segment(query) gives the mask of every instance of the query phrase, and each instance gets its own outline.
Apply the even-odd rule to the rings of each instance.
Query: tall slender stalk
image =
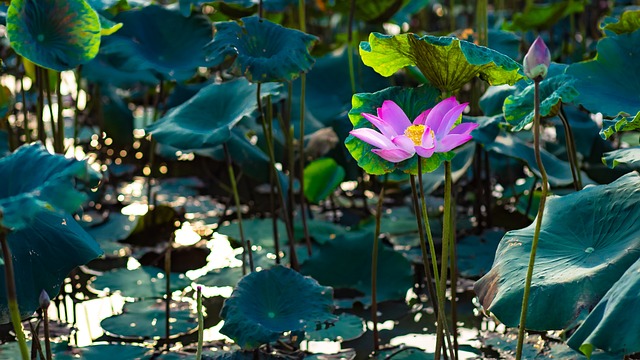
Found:
[[[56,72],[56,99],[58,104],[57,113],[57,127],[58,129],[57,134],[58,136],[56,140],[58,144],[59,153],[65,153],[65,146],[64,144],[65,136],[64,132],[65,126],[63,115],[63,109],[64,103],[63,98],[61,92],[61,85],[62,81],[60,72]]]
[[[355,16],[356,0],[351,0],[348,24],[348,35],[347,40],[348,62],[350,79],[351,89],[354,94],[356,92],[355,75],[354,67],[353,50],[352,38],[353,36],[353,24]]]
[[[43,116],[44,104],[44,81],[42,77],[41,69],[39,66],[35,66],[35,71],[37,91],[38,91],[37,104],[36,112],[37,118],[38,140],[42,142],[45,146],[47,137],[45,129]]]
[[[29,350],[27,346],[24,332],[22,326],[20,313],[18,305],[14,270],[12,257],[7,238],[6,233],[7,230],[4,227],[0,226],[0,241],[4,263],[6,292],[8,305],[10,316],[19,346],[22,360],[29,360]],[[0,211],[0,221],[2,220],[3,216]]]
[[[196,290],[197,302],[198,326],[198,340],[197,345],[196,360],[201,360],[202,358],[203,345],[204,331],[204,322],[203,309],[202,294],[202,290],[201,286],[197,286]]]
[[[582,184],[579,164],[578,161],[575,141],[570,125],[563,108],[561,104],[561,106],[558,115],[563,125],[565,133],[565,141],[567,149],[567,153],[568,157],[571,167],[572,174],[576,191],[582,190]]]
[[[171,256],[173,244],[173,236],[169,241],[166,249],[164,262],[165,278],[166,293],[165,314],[165,335],[166,341],[165,346],[166,350],[169,350],[171,342],[170,340],[171,332],[170,318],[171,310],[170,308],[172,299],[171,282]]]
[[[374,353],[376,353],[379,349],[378,321],[377,308],[377,281],[378,259],[378,252],[380,232],[381,222],[382,207],[384,199],[387,176],[385,176],[378,198],[375,217],[376,222],[375,227],[372,255],[371,282],[371,299],[372,297],[371,313],[373,325],[373,335]]]
[[[78,135],[79,137],[79,99],[81,88],[81,82],[82,64],[76,70],[76,97],[74,107],[75,105],[74,118],[74,127],[73,138],[74,154],[75,152],[75,148],[79,142]]]
[[[250,248],[246,248],[246,243],[243,226],[240,200],[235,176],[227,143],[223,143],[223,148],[229,176],[236,208],[236,213],[239,229],[240,239],[244,249],[242,256],[243,267],[243,275],[246,275],[246,261],[247,251],[250,251]]]
[[[21,97],[22,103],[23,117],[24,118],[23,123],[25,139],[25,143],[30,143],[32,137],[31,130],[29,126],[29,122],[28,109],[26,98],[26,91],[24,88],[24,74],[20,78],[20,87]]]
[[[156,160],[155,155],[156,144],[155,140],[152,136],[150,139],[149,170],[149,174],[147,180],[147,196],[148,208],[151,209],[152,203],[153,174],[154,165]],[[156,94],[154,102],[154,110],[152,120],[154,124],[159,115],[159,106],[161,99],[163,91],[163,80],[160,80],[159,85],[159,89]],[[102,101],[99,98],[98,101]],[[146,108],[145,111],[146,114]]]
[[[544,212],[544,208],[548,191],[548,181],[547,174],[541,159],[540,150],[540,98],[539,89],[540,79],[534,79],[534,123],[533,127],[534,147],[536,162],[541,174],[542,190],[535,226],[534,234],[532,242],[529,262],[526,277],[521,312],[516,353],[516,360],[520,360],[522,356],[523,345],[524,341],[529,297],[538,242],[540,234],[540,230]]]

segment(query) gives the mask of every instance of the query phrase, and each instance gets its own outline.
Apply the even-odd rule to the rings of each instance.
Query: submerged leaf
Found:
[[[413,65],[417,66],[431,84],[435,86],[443,92],[456,92],[465,84],[477,76],[486,81],[491,85],[512,84],[523,78],[520,65],[509,57],[491,49],[451,37],[438,37],[427,35],[420,37],[414,34],[404,34],[392,36],[378,33],[370,33],[369,42],[362,42],[359,47],[363,62],[384,76],[390,76],[403,67]]]
[[[592,308],[631,265],[640,258],[640,245],[637,234],[640,229],[640,175],[631,173],[610,184],[587,187],[579,192],[561,197],[552,197],[547,200],[540,235],[531,290],[526,328],[536,330],[564,329],[583,313]],[[525,274],[527,270],[535,223],[526,228],[508,232],[503,238],[497,250],[493,267],[490,272],[478,281],[474,287],[484,307],[493,313],[501,322],[511,327],[518,326]]]
[[[225,301],[221,314],[225,322],[220,332],[232,338],[240,346],[245,349],[253,349],[262,344],[266,344],[277,340],[286,331],[299,331],[314,328],[328,322],[333,322],[337,319],[331,313],[333,306],[332,298],[333,292],[331,288],[322,286],[312,278],[303,276],[293,270],[280,266],[276,266],[270,269],[252,273],[246,276],[239,282],[230,298]]]

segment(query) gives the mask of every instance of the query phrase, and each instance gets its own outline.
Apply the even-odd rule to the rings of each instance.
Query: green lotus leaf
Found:
[[[508,85],[501,85],[499,86],[492,86],[488,88],[485,92],[480,98],[479,102],[479,106],[485,116],[491,117],[499,115],[503,116],[503,108],[504,100],[509,96],[515,93],[517,87]]]
[[[640,194],[637,190],[640,183],[640,174],[630,173],[610,184],[586,187],[581,191],[560,197],[550,197],[547,201],[541,229],[531,289],[526,328],[536,330],[564,329],[583,313],[594,307],[605,294],[630,266],[640,258],[640,244],[636,235],[640,228]],[[518,326],[525,277],[535,225],[534,223],[525,228],[508,232],[499,245],[492,270],[477,282],[474,287],[484,307],[489,310],[504,324],[511,327]]]
[[[369,35],[369,42],[360,43],[360,52],[363,62],[384,76],[390,76],[403,67],[414,65],[418,67],[428,81],[443,92],[456,92],[465,84],[477,76],[486,81],[491,85],[513,84],[524,77],[521,73],[521,66],[509,57],[494,50],[450,37],[438,37],[427,35],[420,37],[414,34],[404,34],[392,36],[373,32]]]
[[[505,29],[512,31],[520,30],[524,31],[533,30],[548,29],[555,25],[561,19],[575,13],[580,13],[584,11],[586,1],[582,0],[571,0],[541,4],[528,3],[523,12],[515,12],[511,23],[506,24]]]
[[[439,95],[439,91],[432,87],[424,85],[416,88],[392,87],[373,93],[362,93],[354,94],[352,100],[352,108],[349,112],[349,117],[354,129],[363,128],[373,128],[372,124],[360,114],[364,113],[376,114],[378,109],[385,100],[392,100],[404,110],[408,118],[414,119],[424,111],[436,105]],[[372,152],[373,146],[349,134],[345,141],[345,146],[361,168],[370,174],[379,175],[391,172],[397,169],[410,174],[417,174],[417,167],[418,155],[396,164],[385,160]],[[453,151],[446,153],[435,153],[429,158],[421,158],[423,171],[430,172],[436,169],[443,161],[452,159],[455,154]]]
[[[540,93],[540,117],[550,117],[558,114],[563,103],[570,103],[579,95],[574,87],[575,79],[567,75],[560,75],[545,78],[539,85]],[[513,126],[513,131],[520,131],[527,125],[533,122],[534,114],[534,84],[531,84],[522,91],[507,97],[504,102],[504,115],[507,122]]]
[[[7,15],[7,33],[11,46],[18,54],[43,67],[59,71],[72,69],[91,60],[98,53],[101,37],[101,27],[97,13],[83,0],[16,0],[11,2]]]
[[[228,286],[235,287],[238,282],[243,276],[242,267],[226,267],[212,270],[194,280],[195,283],[206,286],[211,287],[223,287]]]
[[[286,331],[302,331],[310,329],[315,329],[322,324],[336,322],[336,317],[332,315],[333,303],[332,299],[333,293],[332,288],[321,286],[312,278],[303,276],[291,269],[280,266],[276,266],[270,269],[252,273],[246,276],[239,282],[231,296],[225,302],[220,316],[225,320],[220,332],[232,338],[240,346],[245,349],[254,349],[260,345],[276,341]]]
[[[640,170],[640,147],[631,147],[633,148],[628,148],[611,151],[603,154],[602,160],[604,164],[610,168],[614,168],[619,165],[622,164],[628,165],[631,169],[636,170]]]
[[[608,138],[615,133],[623,131],[629,131],[636,130],[640,129],[640,110],[633,118],[624,114],[619,115],[615,118],[611,120],[603,120],[603,125],[600,134],[603,139],[607,139]]]
[[[100,175],[89,167],[85,162],[66,158],[60,155],[51,155],[40,142],[28,145],[23,145],[10,155],[0,159],[0,174],[5,175],[0,178],[0,212],[4,213],[0,224],[6,228],[21,229],[32,225],[34,215],[40,212],[55,212],[59,214],[75,212],[87,198],[85,193],[76,189],[73,184],[76,179],[96,186]]]
[[[580,104],[593,113],[601,113],[606,117],[618,117],[613,127],[609,124],[604,125],[601,134],[605,139],[613,133],[624,130],[632,130],[640,127],[640,72],[636,65],[640,60],[640,48],[636,45],[640,43],[640,29],[633,32],[600,39],[597,44],[597,54],[595,59],[571,64],[565,73],[577,79],[573,86],[580,93],[575,102]]]
[[[337,236],[334,240],[318,246],[309,259],[301,265],[301,272],[315,278],[322,284],[338,288],[355,289],[363,294],[359,297],[351,300],[361,302],[367,306],[371,304],[371,260],[373,237],[373,232],[364,231],[356,233],[349,233]],[[391,300],[404,299],[407,290],[413,286],[413,270],[410,262],[400,254],[382,244],[379,244],[379,257],[384,260],[379,263],[378,276],[377,301],[381,302]],[[327,259],[331,259],[328,267]]]
[[[611,353],[617,353],[625,355],[640,352],[640,339],[637,332],[640,327],[640,316],[628,310],[640,308],[640,259],[629,268],[604,296],[578,329],[574,333],[568,341],[569,346],[580,351],[589,357],[595,348],[599,348]]]
[[[550,344],[549,358],[550,357],[554,359],[573,360],[583,360],[588,359],[580,352],[572,349],[564,343]],[[603,351],[599,350],[594,350],[591,354],[590,360],[616,360],[620,359],[620,354],[615,354],[607,353]]]
[[[245,240],[251,240],[253,245],[271,248],[274,247],[272,227],[272,219],[255,219],[244,219],[242,221]],[[222,226],[217,230],[219,233],[229,237],[233,246],[241,247],[239,227],[237,222],[233,222],[228,225]],[[277,229],[282,238],[281,240],[281,244],[286,243],[286,228],[284,222],[278,219],[277,224]]]
[[[166,301],[158,299],[150,299],[133,302],[125,303],[121,314],[108,317],[101,321],[100,325],[106,333],[110,335],[127,339],[155,339],[165,337],[166,331]],[[172,302],[170,306],[171,309],[169,318],[171,337],[175,337],[189,332],[197,328],[197,316],[189,310],[189,303]]]
[[[381,23],[390,19],[402,6],[406,2],[403,0],[380,0],[376,1],[364,0],[355,0],[354,6],[355,4],[354,17],[360,20],[373,23]],[[333,9],[347,16],[350,14],[351,8],[351,1],[335,1],[334,4]]]
[[[107,256],[122,256],[122,252],[126,245],[117,241],[126,239],[136,227],[139,217],[124,215],[118,212],[109,214],[108,220],[96,226],[86,227],[85,229],[98,243]]]
[[[311,341],[322,341],[326,340],[331,341],[347,341],[357,339],[365,333],[366,327],[363,319],[355,315],[347,313],[344,313],[338,316],[338,320],[332,324],[328,324],[326,328],[317,329],[312,331],[307,331],[306,338]]]
[[[146,128],[147,132],[151,133],[153,137],[158,143],[165,144],[184,151],[214,147],[227,141],[231,136],[231,128],[244,118],[256,115],[257,105],[257,85],[249,83],[246,79],[238,79],[220,84],[211,84],[202,89],[188,101],[177,107],[172,109],[164,116]],[[267,84],[262,87],[261,96],[278,94],[281,86],[277,84]]]
[[[115,53],[107,55],[99,53],[96,57],[83,66],[82,71],[82,76],[88,80],[99,84],[105,86],[111,85],[120,88],[130,88],[137,84],[153,85],[158,84],[159,81],[150,69],[124,69],[119,65],[129,61],[121,54]]]
[[[106,55],[116,55],[122,61],[117,65],[120,70],[130,72],[149,70],[155,73],[163,79],[181,81],[191,78],[199,66],[206,66],[204,46],[212,40],[212,25],[206,17],[197,15],[186,18],[175,12],[156,5],[151,5],[143,8],[124,11],[115,16],[113,20],[123,24],[122,28],[114,34],[104,38],[99,53]]]
[[[410,23],[412,19],[413,15],[418,13],[425,8],[429,4],[429,0],[410,0],[404,2],[403,6],[396,12],[390,20],[394,23],[400,25],[404,23]]]
[[[53,350],[55,360],[111,360],[115,358],[120,359],[141,359],[147,356],[152,356],[154,350],[147,347],[129,344],[115,344],[95,343],[91,345],[82,347],[72,347],[65,343],[61,343]]]
[[[101,34],[102,36],[106,36],[111,35],[120,29],[123,25],[122,23],[117,23],[113,21],[98,13],[101,29]]]
[[[207,47],[208,59],[214,67],[230,59],[234,59],[234,70],[246,77],[251,82],[277,82],[290,81],[309,71],[316,60],[308,53],[317,41],[317,37],[292,29],[286,28],[274,23],[256,16],[241,18],[242,24],[232,21],[216,23],[217,32],[214,39]]]
[[[91,287],[98,291],[107,291],[111,293],[120,292],[122,296],[134,298],[139,298],[160,297],[166,294],[166,283],[164,271],[158,268],[148,266],[144,266],[134,270],[129,270],[125,268],[115,269],[98,276],[91,283]],[[171,273],[170,286],[172,292],[176,291],[180,291],[191,284],[191,280],[182,274],[176,273]]]
[[[609,33],[618,34],[631,33],[639,29],[640,29],[640,10],[630,10],[623,12],[619,19],[618,18],[608,17],[604,19],[600,26],[605,33],[605,34]]]
[[[496,250],[500,241],[504,235],[503,231],[486,230],[480,235],[473,235],[467,236],[459,240],[457,245],[458,267],[460,275],[466,278],[477,278],[486,274],[491,268]]]
[[[335,159],[329,158],[321,158],[313,161],[306,166],[303,173],[304,183],[304,194],[308,201],[312,203],[317,203],[325,199],[336,190],[343,180],[345,175],[344,169],[336,163]]]

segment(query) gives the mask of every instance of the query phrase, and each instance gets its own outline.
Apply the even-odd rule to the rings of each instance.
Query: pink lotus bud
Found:
[[[528,51],[523,60],[524,72],[526,76],[533,80],[541,80],[545,78],[547,74],[550,63],[550,52],[543,40],[538,35],[538,37],[531,46]]]
[[[43,289],[39,297],[39,303],[41,308],[45,311],[49,308],[50,304],[50,299],[48,293]]]

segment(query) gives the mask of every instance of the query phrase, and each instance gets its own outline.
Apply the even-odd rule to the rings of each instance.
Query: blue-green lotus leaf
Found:
[[[78,266],[86,263],[101,255],[102,251],[98,245],[78,224],[72,216],[50,212],[38,212],[33,215],[28,227],[10,232],[7,237],[12,255],[20,313],[22,317],[31,316],[35,310],[39,308],[39,297],[42,290],[46,290],[51,298],[57,295],[61,285],[71,270]],[[3,263],[0,269],[0,323],[8,323],[9,319]]]
[[[231,136],[231,130],[242,118],[256,115],[257,103],[257,85],[249,83],[246,79],[242,78],[220,84],[212,84],[202,89],[188,101],[177,107],[172,109],[164,116],[146,129],[158,143],[165,144],[184,151],[214,147],[227,141]],[[281,86],[277,84],[265,84],[260,92],[262,96],[279,94]]]
[[[403,67],[414,65],[418,67],[428,81],[443,92],[456,92],[465,84],[477,76],[486,81],[491,85],[513,84],[524,77],[521,73],[521,66],[509,57],[494,50],[451,37],[438,37],[427,35],[420,37],[414,34],[386,35],[374,32],[369,35],[369,42],[360,43],[360,52],[363,62],[384,76],[390,76]]]
[[[516,90],[516,86],[504,85],[497,86],[490,86],[479,99],[479,106],[485,116],[491,117],[503,114],[503,108],[504,100],[509,96],[513,94]]]
[[[338,288],[345,288],[358,290],[363,295],[351,300],[361,302],[367,306],[371,304],[371,259],[373,239],[373,233],[366,231],[355,233],[349,233],[338,236],[333,240],[319,246],[308,260],[301,265],[301,272],[315,278],[322,284]],[[378,251],[380,259],[385,259],[379,263],[378,276],[377,301],[381,302],[391,300],[404,299],[407,290],[413,285],[413,271],[410,261],[400,254],[380,243]]]
[[[640,184],[640,174],[630,173],[610,184],[587,187],[581,191],[560,197],[550,197],[547,201],[541,229],[531,289],[526,328],[537,330],[564,329],[584,313],[593,308],[611,287],[640,256],[640,245],[637,234],[640,229],[640,193],[637,189]],[[511,327],[518,326],[525,278],[535,223],[525,228],[508,232],[499,244],[492,270],[477,282],[474,287],[484,307],[489,310],[504,324]]]
[[[611,35],[627,33],[630,33],[640,29],[640,10],[628,10],[621,14],[620,18],[608,17],[605,18],[600,25],[600,27],[606,34]]]
[[[147,300],[140,300],[135,302],[125,303],[122,314],[111,316],[101,321],[100,325],[107,334],[128,339],[154,339],[165,337],[166,331],[166,301],[158,299],[149,299]],[[189,303],[172,302],[170,306],[171,310],[169,318],[171,337],[175,337],[189,332],[197,328],[197,316],[189,308]]]
[[[355,315],[347,313],[343,313],[338,316],[338,320],[334,323],[330,324],[323,328],[311,331],[307,331],[306,338],[311,341],[347,341],[357,339],[365,333],[366,327],[363,319]]]
[[[114,21],[124,24],[122,28],[112,35],[104,38],[100,51],[104,55],[118,54],[122,62],[118,67],[123,71],[135,72],[142,70],[151,70],[164,79],[181,81],[191,78],[199,66],[206,66],[204,46],[212,40],[212,25],[206,17],[196,15],[186,18],[177,13],[156,5],[152,5],[143,8],[124,11],[115,16]]]
[[[574,85],[579,94],[575,102],[580,104],[593,113],[601,113],[607,118],[617,117],[614,128],[604,125],[601,134],[605,139],[616,131],[638,129],[640,126],[640,70],[636,65],[640,60],[640,48],[636,45],[640,43],[640,29],[633,32],[600,39],[597,44],[597,54],[595,59],[581,62],[570,65],[566,72],[577,79]]]
[[[602,160],[604,164],[610,168],[614,168],[619,165],[622,164],[628,165],[631,169],[636,170],[640,170],[640,147],[633,147],[631,148],[627,148],[611,151],[603,154]]]
[[[124,359],[144,359],[153,355],[153,349],[143,346],[128,344],[117,344],[95,343],[91,345],[82,347],[72,347],[67,344],[61,343],[53,350],[55,360],[101,360]]]
[[[625,355],[640,352],[640,339],[638,331],[640,327],[640,317],[636,312],[628,310],[640,308],[640,260],[637,260],[608,291],[578,329],[574,333],[568,341],[568,345],[589,356],[596,347],[611,353],[617,353]]]
[[[636,130],[640,129],[640,110],[634,117],[630,116],[626,116],[626,114],[621,114],[610,120],[604,119],[602,127],[600,134],[603,139],[607,139],[608,138],[615,133],[623,131],[629,131]]]
[[[120,66],[130,60],[123,54],[116,53],[108,54],[99,53],[95,58],[83,66],[82,71],[82,76],[88,80],[99,84],[105,86],[113,85],[119,88],[130,88],[137,84],[154,85],[160,82],[151,69],[146,69],[141,66],[136,69],[126,69]]]
[[[303,331],[309,329],[315,329],[319,326],[336,321],[336,317],[332,314],[333,304],[333,292],[331,288],[322,286],[315,280],[286,267],[276,266],[270,269],[252,273],[246,276],[239,282],[231,296],[225,302],[221,312],[221,316],[225,322],[220,332],[230,337],[240,346],[245,349],[254,349],[261,345],[276,341],[285,331]]]
[[[126,297],[139,298],[160,297],[166,294],[166,283],[164,271],[158,268],[148,266],[144,266],[134,270],[130,270],[123,268],[115,269],[98,276],[91,283],[91,287],[98,291],[103,291],[107,290],[111,293],[119,292]],[[190,285],[191,281],[183,274],[175,273],[171,273],[170,286],[172,292],[181,290]]]
[[[72,69],[91,60],[98,53],[101,37],[101,27],[97,13],[83,0],[13,0],[10,5],[7,16],[7,33],[12,47],[18,54],[43,67],[59,71]]]
[[[413,120],[424,111],[435,106],[440,93],[436,88],[426,85],[415,88],[392,87],[373,93],[362,93],[354,94],[352,100],[352,108],[349,112],[349,117],[354,129],[363,128],[373,128],[372,124],[361,115],[362,113],[377,114],[377,108],[381,107],[385,100],[392,100],[403,109],[408,118]],[[407,160],[397,163],[388,162],[372,152],[373,146],[349,134],[345,141],[345,146],[361,168],[370,174],[379,175],[391,172],[397,169],[410,174],[417,174],[417,167],[418,155]],[[446,153],[434,153],[430,158],[421,158],[423,171],[428,172],[435,170],[443,161],[451,159],[455,155],[454,151]]]
[[[221,287],[228,286],[235,287],[236,285],[243,276],[242,267],[226,267],[212,270],[208,272],[204,275],[194,280],[198,285],[202,285],[210,287]]]
[[[246,77],[251,82],[275,82],[290,81],[309,71],[316,60],[308,53],[317,41],[317,37],[292,29],[286,28],[274,23],[256,16],[241,18],[241,24],[234,21],[216,23],[216,35],[214,39],[207,47],[208,58],[214,67],[228,60],[234,59],[234,70]]]
[[[243,228],[245,239],[251,240],[253,245],[270,248],[274,248],[272,226],[272,219],[260,219],[254,218],[252,219],[243,219]],[[229,237],[232,245],[242,246],[240,239],[240,234],[238,224],[237,222],[233,222],[228,225],[222,226],[218,229],[218,232]],[[282,238],[279,242],[286,244],[286,228],[284,222],[280,220],[277,220],[277,229]]]
[[[396,12],[390,20],[394,23],[401,25],[404,23],[410,23],[413,16],[425,8],[429,4],[429,0],[410,0],[404,2],[403,6]]]
[[[579,95],[573,85],[576,81],[573,77],[563,74],[546,78],[539,83],[540,99],[540,117],[550,117],[558,114],[563,103],[570,103]],[[527,125],[533,122],[534,114],[534,84],[531,84],[521,91],[513,95],[507,97],[504,102],[504,115],[507,122],[513,126],[513,131],[520,131]]]
[[[543,4],[527,3],[523,12],[516,12],[513,17],[513,21],[503,26],[507,30],[514,31],[519,30],[524,31],[546,29],[550,28],[556,24],[561,19],[575,13],[580,13],[584,11],[586,1],[582,0],[571,0],[567,1],[553,2]]]
[[[28,145],[23,145],[10,155],[0,159],[0,190],[0,210],[3,214],[3,218],[0,222],[5,228],[18,229],[30,226],[33,222],[33,216],[40,212],[56,212],[61,214],[65,212],[74,213],[87,198],[85,193],[76,189],[73,182],[77,179],[96,186],[99,175],[84,162],[66,158],[60,155],[51,155],[40,142]]]
[[[573,360],[583,360],[588,359],[580,352],[572,349],[564,343],[553,343],[549,345],[550,349],[548,356],[554,359]],[[601,350],[594,350],[591,355],[590,360],[619,360],[621,356],[619,354],[615,354],[607,353]]]
[[[107,256],[122,256],[126,244],[118,242],[127,238],[136,227],[139,218],[135,216],[130,216],[124,215],[118,212],[110,213],[106,222],[94,226],[86,227],[85,229],[98,243]]]
[[[304,194],[308,201],[312,203],[317,203],[325,199],[334,192],[343,181],[345,174],[344,168],[338,165],[334,159],[325,157],[313,161],[306,166],[303,171],[304,185]]]

